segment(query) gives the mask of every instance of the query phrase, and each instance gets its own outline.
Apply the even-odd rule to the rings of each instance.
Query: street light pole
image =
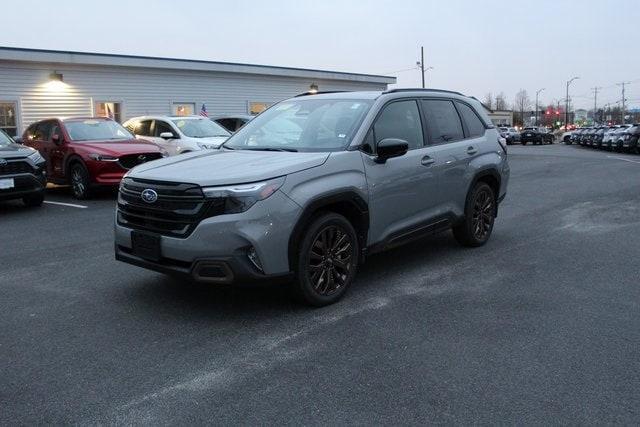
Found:
[[[542,88],[537,91],[536,92],[535,112],[535,125],[538,126],[538,109],[539,111],[538,103],[539,93],[546,89],[544,88]]]
[[[425,73],[424,54],[424,48],[425,47],[421,46],[421,62],[420,60],[421,67],[422,87],[424,90],[425,86]]]
[[[573,78],[567,81],[566,84],[566,96],[565,123],[565,131],[569,130],[568,129],[569,115],[569,85],[575,80],[580,78],[578,77],[573,77]]]

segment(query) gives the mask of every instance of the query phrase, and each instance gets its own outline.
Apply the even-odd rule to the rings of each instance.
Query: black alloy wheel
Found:
[[[316,218],[308,228],[300,244],[296,283],[294,289],[299,297],[306,303],[317,306],[322,306],[330,304],[341,298],[355,278],[358,263],[359,245],[356,233],[352,225],[345,217],[335,213],[326,213]]]
[[[493,195],[491,190],[483,187],[476,195],[472,216],[472,224],[474,236],[477,240],[484,240],[489,232],[490,232],[493,225],[495,209],[493,199]]]
[[[90,190],[89,185],[89,177],[88,172],[84,166],[80,163],[75,163],[71,168],[70,184],[71,184],[73,194],[75,198],[80,199],[86,199],[89,195]]]
[[[324,228],[317,234],[310,251],[308,259],[307,272],[312,285],[315,292],[324,296],[330,295],[346,285],[353,263],[352,242],[350,236],[342,229],[335,225],[331,225]]]
[[[465,216],[463,220],[452,228],[454,236],[460,245],[464,246],[475,247],[484,245],[490,238],[495,220],[497,204],[494,190],[485,182],[478,182],[468,194],[465,209]]]

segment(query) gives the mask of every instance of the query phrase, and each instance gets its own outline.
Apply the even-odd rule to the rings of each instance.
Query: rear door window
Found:
[[[451,100],[421,100],[426,120],[426,122],[431,143],[436,144],[451,142],[464,139],[464,135],[461,121],[455,106]]]
[[[466,130],[468,133],[467,137],[473,138],[483,136],[485,132],[485,127],[475,112],[472,108],[465,104],[460,102],[456,102],[456,105],[464,122],[466,126]]]

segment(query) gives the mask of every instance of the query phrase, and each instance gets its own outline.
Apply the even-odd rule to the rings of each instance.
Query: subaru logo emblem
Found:
[[[8,164],[8,161],[4,159],[0,158],[0,166],[4,166]]]
[[[158,196],[157,192],[151,189],[146,189],[142,191],[141,196],[142,200],[146,202],[147,203],[153,203],[157,201],[158,197]]]

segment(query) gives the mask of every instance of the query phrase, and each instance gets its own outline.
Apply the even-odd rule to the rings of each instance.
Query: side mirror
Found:
[[[175,135],[171,132],[161,132],[159,136],[164,139],[167,140],[171,139],[175,139]]]
[[[51,139],[54,144],[59,145],[62,143],[62,139],[59,134],[55,134],[51,136]]]
[[[12,138],[15,143],[19,144],[23,144],[23,138],[21,137],[14,137]]]
[[[408,142],[404,140],[395,138],[386,138],[379,142],[376,148],[377,152],[377,156],[374,160],[378,163],[385,163],[387,159],[402,156],[406,154],[408,150]]]

